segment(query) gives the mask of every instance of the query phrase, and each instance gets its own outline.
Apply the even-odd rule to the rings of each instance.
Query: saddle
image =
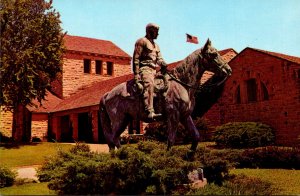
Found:
[[[154,82],[154,90],[155,96],[158,94],[164,96],[165,96],[165,94],[168,89],[168,81],[165,77],[165,76],[161,74],[157,74],[155,77]],[[138,81],[140,82],[136,84],[134,81],[135,80],[131,80],[127,82],[127,95],[123,96],[125,97],[129,97],[127,96],[133,97],[142,95],[144,91],[143,84],[143,82],[142,81]]]

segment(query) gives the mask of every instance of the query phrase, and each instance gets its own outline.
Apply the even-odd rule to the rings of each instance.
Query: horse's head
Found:
[[[232,71],[231,67],[223,60],[221,56],[218,52],[212,45],[210,40],[208,39],[201,51],[201,54],[203,58],[203,65],[205,69],[214,73],[220,76],[226,77],[231,75]]]

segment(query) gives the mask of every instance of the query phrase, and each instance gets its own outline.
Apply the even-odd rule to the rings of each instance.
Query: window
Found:
[[[91,73],[91,60],[89,59],[84,59],[84,73]]]
[[[268,91],[266,87],[263,82],[261,82],[262,96],[262,100],[269,100],[269,96]]]
[[[248,102],[256,102],[257,100],[257,89],[256,80],[254,79],[249,79],[249,81],[248,79],[246,83],[247,85],[247,92]]]
[[[98,60],[96,60],[96,74],[103,75],[103,72],[102,61]]]
[[[236,90],[236,103],[239,104],[241,103],[241,99],[240,90],[240,85],[239,85]]]
[[[114,73],[113,67],[113,63],[111,62],[107,62],[107,75],[113,75]]]

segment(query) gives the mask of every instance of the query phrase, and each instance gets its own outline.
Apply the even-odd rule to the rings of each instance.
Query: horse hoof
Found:
[[[191,151],[187,152],[186,156],[187,160],[192,161],[194,161],[195,157],[195,151]]]

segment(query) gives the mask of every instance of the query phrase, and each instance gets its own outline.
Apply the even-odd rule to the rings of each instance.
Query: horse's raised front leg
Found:
[[[200,135],[190,115],[187,117],[182,119],[181,121],[184,126],[190,133],[192,137],[192,142],[191,149],[194,153],[196,151],[198,143],[200,139]]]

